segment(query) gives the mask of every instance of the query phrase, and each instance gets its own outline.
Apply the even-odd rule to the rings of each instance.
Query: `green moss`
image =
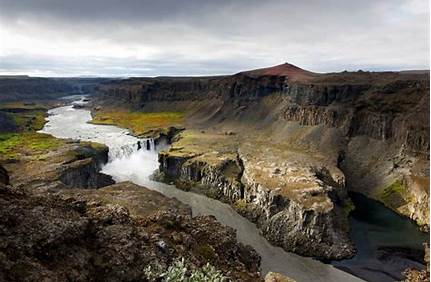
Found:
[[[31,110],[22,112],[14,113],[7,113],[7,114],[17,127],[19,131],[23,132],[24,131],[28,132],[35,131],[42,129],[46,121],[45,120],[46,113],[42,110]]]
[[[408,202],[410,201],[410,197],[405,182],[404,184],[402,180],[396,180],[391,184],[385,187],[382,191],[378,197],[385,205],[393,209],[397,209],[403,206]]]
[[[63,144],[63,141],[55,138],[49,135],[45,134],[36,133],[32,132],[33,133],[0,133],[0,158],[4,160],[11,160],[15,159],[20,155],[31,155],[47,153],[51,150],[58,148],[59,146]]]
[[[182,124],[184,117],[184,113],[180,112],[139,112],[117,111],[108,111],[106,112],[100,111],[93,113],[93,118],[92,123],[96,124],[115,125],[126,128],[130,129],[133,133],[137,135],[141,135],[155,129],[166,128],[172,126],[177,126]]]
[[[213,248],[210,245],[206,244],[202,244],[197,247],[197,253],[207,261],[210,261],[214,259],[215,257],[215,252]]]
[[[94,142],[86,141],[81,141],[81,144],[88,146],[98,151],[102,151],[108,148],[107,147],[107,146],[103,144]]]
[[[395,194],[402,195],[405,193],[406,189],[406,187],[404,183],[400,180],[396,180],[391,184],[383,189],[383,191],[381,195],[381,197],[383,200],[387,200],[392,196]]]
[[[0,103],[0,109],[8,109],[8,110],[12,109],[31,110],[48,110],[50,107],[51,106],[47,103],[28,102],[18,101],[14,101],[16,102],[12,102]]]
[[[234,204],[234,208],[237,210],[245,210],[247,208],[247,204],[245,200],[246,199],[241,199],[237,200]]]

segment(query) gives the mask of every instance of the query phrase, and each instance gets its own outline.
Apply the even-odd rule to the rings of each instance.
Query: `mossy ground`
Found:
[[[11,109],[32,110],[46,110],[50,108],[51,101],[45,102],[44,103],[40,102],[33,102],[13,101],[15,102],[10,102],[0,103],[0,109],[4,110],[6,109],[10,110]]]
[[[0,160],[8,161],[17,159],[21,155],[38,155],[43,154],[55,149],[64,144],[64,142],[49,135],[33,132],[23,132],[21,133],[0,133]]]
[[[7,113],[7,114],[13,121],[17,127],[19,131],[23,131],[27,132],[36,131],[42,129],[45,123],[45,119],[46,113],[44,110],[31,110],[27,111],[18,113]]]
[[[35,132],[42,129],[46,121],[45,118],[48,105],[36,103],[12,102],[0,104],[0,111],[3,111],[16,126],[16,130],[13,132],[0,132],[0,160],[6,161],[15,160],[24,155],[39,155],[47,153],[51,150],[58,148],[64,142],[49,135]]]
[[[14,102],[12,103],[6,103],[0,104],[0,111],[6,118],[8,120],[7,123],[12,124],[15,132],[31,132],[36,131],[42,129],[46,121],[45,120],[47,108],[46,106],[39,104],[28,103],[20,102]]]
[[[129,129],[136,135],[142,135],[154,129],[167,128],[173,126],[181,126],[184,120],[184,113],[180,112],[142,112],[120,111],[98,111],[94,113],[92,123],[96,124],[115,125]]]

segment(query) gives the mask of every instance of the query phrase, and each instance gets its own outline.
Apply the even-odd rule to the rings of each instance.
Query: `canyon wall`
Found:
[[[0,76],[0,102],[4,102],[33,100],[56,99],[63,96],[79,94],[89,94],[93,93],[96,86],[105,81],[109,81],[112,79],[98,78],[47,78],[23,76]]]
[[[348,189],[359,192],[382,202],[391,209],[414,220],[425,229],[429,229],[429,74],[421,72],[350,72],[323,74],[310,73],[288,64],[275,67],[240,73],[230,76],[191,78],[138,78],[103,84],[98,89],[98,103],[105,105],[119,105],[133,110],[154,111],[182,110],[187,114],[186,128],[201,130],[211,129],[233,133],[240,144],[246,139],[261,138],[263,143],[270,147],[274,145],[283,147],[282,152],[296,152],[301,148],[301,160],[318,156],[325,160],[323,167],[335,167],[339,169]],[[188,157],[179,161],[176,150],[168,152],[170,164],[165,166],[161,158],[161,170],[174,177],[187,175],[197,182],[204,184],[216,181],[210,185],[216,187],[233,201],[237,201],[237,196],[242,194],[248,205],[254,201],[250,198],[247,202],[246,191],[255,191],[252,177],[244,182],[244,192],[236,185],[227,188],[222,178],[212,176],[211,169],[198,170],[198,175],[194,170]],[[341,206],[346,206],[347,196],[336,200],[327,192],[324,197],[332,203],[336,211]],[[284,156],[280,153],[273,163],[284,169],[284,160],[289,160],[293,154]],[[284,198],[300,205],[303,212],[303,200],[298,200],[289,195]],[[314,233],[325,234],[323,226]],[[339,230],[334,238],[346,233]],[[271,238],[275,231],[270,231],[266,238]],[[294,215],[286,213],[283,220]],[[261,224],[263,230],[269,229],[267,225]],[[297,235],[311,231],[298,231]],[[255,150],[261,150],[262,146],[256,146]],[[340,191],[346,195],[344,186]],[[312,195],[303,188],[303,193]],[[270,169],[271,164],[261,170]],[[193,144],[200,141],[193,138]],[[254,165],[260,167],[257,159]],[[310,197],[312,203],[317,197]]]

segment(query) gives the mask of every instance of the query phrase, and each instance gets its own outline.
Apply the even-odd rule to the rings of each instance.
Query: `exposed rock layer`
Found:
[[[288,140],[302,146],[315,148],[333,162],[335,160],[346,175],[348,188],[379,200],[392,209],[415,220],[426,229],[429,225],[428,211],[429,185],[429,75],[425,73],[403,72],[389,72],[373,73],[369,72],[318,74],[308,72],[288,64],[276,67],[241,73],[230,76],[191,78],[137,78],[99,86],[99,102],[105,104],[120,103],[131,108],[150,111],[179,110],[188,112],[188,126],[201,128],[216,127],[240,132],[245,135],[253,129],[256,135],[267,134],[267,139]],[[391,185],[397,181],[403,183],[405,189],[392,191]],[[302,134],[297,127],[298,123],[302,128]]]
[[[225,140],[227,135],[211,135],[204,144],[206,137],[199,133],[186,131],[178,136],[170,150],[159,154],[160,172],[159,179],[169,182],[173,180],[179,188],[191,189],[229,203],[242,214],[257,224],[266,238],[274,244],[299,254],[327,259],[338,259],[353,256],[353,247],[347,235],[347,213],[344,207],[347,197],[342,173],[335,167],[328,166],[314,159],[304,159],[304,155],[282,150],[276,152],[277,157],[266,154],[268,149],[258,143],[237,145]],[[193,145],[185,146],[192,140],[201,140]],[[280,159],[284,155],[289,156],[290,160]]]
[[[96,188],[106,186],[114,183],[111,177],[99,172],[102,165],[108,161],[108,148],[103,145],[91,143],[82,143],[71,141],[63,144],[62,146],[43,155],[32,155],[20,158],[14,162],[6,164],[6,167],[10,172],[11,183],[15,186],[22,187],[33,192],[44,192],[47,190],[54,190],[74,187],[77,188]]]

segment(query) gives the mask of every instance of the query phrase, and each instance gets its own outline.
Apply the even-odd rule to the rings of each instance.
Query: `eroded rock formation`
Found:
[[[302,254],[337,258],[349,256],[353,249],[346,238],[347,230],[342,226],[351,207],[347,195],[347,189],[359,192],[378,200],[397,212],[413,219],[426,230],[429,226],[429,75],[425,73],[399,72],[351,72],[320,74],[308,72],[289,64],[240,73],[230,76],[191,78],[137,78],[104,85],[99,88],[99,103],[112,105],[121,100],[120,106],[147,111],[184,111],[187,115],[186,129],[203,133],[193,138],[173,139],[173,148],[160,155],[160,169],[166,176],[176,179],[178,185],[185,189],[196,186],[209,195],[252,210],[244,213],[258,224],[271,241]],[[305,243],[305,238],[319,246],[307,253],[300,246]],[[233,132],[226,138],[207,141],[214,137],[211,132],[221,135],[225,132]],[[289,168],[298,172],[284,174]],[[282,233],[278,230],[282,225],[287,227]],[[334,252],[328,246],[335,242]],[[221,146],[214,146],[213,142],[219,142]],[[278,194],[280,190],[290,192]],[[239,155],[243,166],[239,165]],[[301,182],[304,177],[306,185]]]
[[[108,147],[99,144],[71,141],[65,143],[59,147],[46,153],[27,156],[5,165],[10,172],[11,183],[17,187],[22,187],[35,193],[75,187],[76,188],[96,188],[106,186],[114,183],[111,177],[99,172],[102,165],[108,161]]]
[[[343,173],[337,168],[310,157],[303,153],[294,152],[286,148],[267,148],[261,143],[242,143],[238,145],[230,135],[212,135],[208,138],[203,133],[186,131],[180,134],[168,152],[159,153],[160,171],[155,177],[167,182],[174,181],[178,187],[186,190],[191,189],[231,204],[237,211],[257,224],[266,238],[274,244],[299,254],[327,259],[338,259],[353,256],[354,250],[348,236],[347,219],[349,204],[346,193]],[[193,140],[199,140],[198,146],[193,145],[185,146]]]

